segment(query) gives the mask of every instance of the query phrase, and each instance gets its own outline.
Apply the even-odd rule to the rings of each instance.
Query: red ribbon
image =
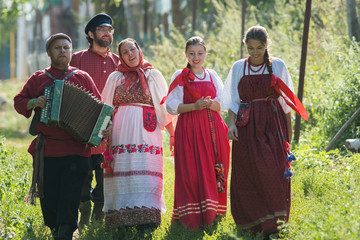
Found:
[[[192,82],[195,78],[194,74],[193,74],[189,68],[185,67],[182,71],[174,80],[171,84],[169,88],[169,90],[167,94],[162,100],[160,103],[161,106],[165,101],[166,101],[167,97],[170,93],[172,91],[179,85],[180,86],[186,86],[189,91],[195,98],[199,99],[201,96],[201,94],[190,86],[189,80],[192,80]]]
[[[303,105],[293,92],[289,89],[287,85],[279,78],[273,74],[272,73],[271,80],[271,85],[284,99],[287,105],[289,106],[299,115],[305,120],[308,121],[308,115]],[[288,98],[288,99],[281,93],[283,92]]]

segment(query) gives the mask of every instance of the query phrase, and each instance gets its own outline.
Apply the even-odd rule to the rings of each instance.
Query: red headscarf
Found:
[[[188,67],[184,67],[182,71],[174,80],[171,84],[169,88],[168,94],[164,97],[163,98],[160,104],[160,105],[164,103],[166,100],[171,91],[173,91],[175,87],[179,85],[182,86],[186,86],[189,91],[194,97],[199,98],[201,97],[201,94],[196,90],[191,87],[189,83],[189,80],[194,81],[195,77],[194,75]]]
[[[120,49],[120,45],[119,43],[118,51],[120,58],[120,63],[118,67],[117,66],[117,71],[122,72],[124,73],[125,81],[125,89],[127,92],[131,88],[136,86],[140,87],[141,86],[145,95],[150,95],[150,93],[147,81],[145,74],[145,70],[150,69],[154,69],[154,68],[150,63],[143,59],[143,55],[141,50],[137,42],[133,39],[129,39],[129,40],[125,42],[133,42],[137,48],[139,52],[139,64],[135,67],[130,67],[126,64],[121,55]]]

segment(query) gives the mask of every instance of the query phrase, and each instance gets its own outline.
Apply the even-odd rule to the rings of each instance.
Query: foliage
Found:
[[[6,101],[4,105],[0,107],[0,136],[5,136],[8,138],[7,143],[14,143],[18,146],[23,146],[28,144],[32,137],[25,134],[28,132],[28,128],[30,124],[30,119],[27,119],[20,115],[16,113],[12,103],[14,97],[16,93],[20,91],[24,82],[23,80],[13,80],[9,81],[0,81],[0,98],[2,98]]]
[[[360,174],[360,159],[359,155],[341,156],[338,150],[332,151],[327,153],[323,151],[319,152],[311,148],[307,145],[295,150],[297,151],[298,161],[293,165],[296,173],[293,178],[292,193],[292,212],[290,222],[285,230],[284,234],[291,239],[358,239],[360,235],[359,222],[359,218],[360,210],[358,201],[360,190],[359,178]]]
[[[11,31],[12,32],[16,29],[17,17],[26,14],[25,5],[27,3],[35,3],[33,2],[37,0],[13,0],[11,1],[7,0],[4,0],[0,1],[0,30],[1,34],[0,43],[0,47],[1,47],[6,44],[7,44]]]
[[[294,175],[292,181],[292,208],[289,222],[283,226],[281,234],[284,239],[360,239],[360,210],[359,202],[360,184],[360,158],[358,154],[349,154],[342,145],[344,138],[357,137],[359,133],[359,119],[355,122],[339,141],[336,149],[329,152],[324,151],[327,144],[339,129],[360,106],[359,99],[359,45],[347,38],[345,5],[343,0],[313,1],[311,18],[303,103],[309,114],[309,122],[303,122],[299,143],[293,143],[292,149],[298,159],[293,164]],[[19,144],[21,139],[29,144],[31,138],[27,135],[28,121],[14,113],[14,109],[8,104],[0,110],[0,134],[7,137],[6,143],[17,148],[7,146],[4,139],[0,141],[0,160],[3,168],[0,174],[0,238],[27,239],[50,239],[50,232],[43,224],[39,206],[33,207],[22,203],[30,183],[31,158],[26,153],[26,146]],[[208,55],[205,66],[216,70],[224,81],[231,66],[240,57],[241,25],[241,5],[238,0],[213,1],[213,6],[217,13],[214,21],[211,25],[205,24],[195,33],[187,32],[183,35],[174,26],[169,38],[161,36],[160,29],[156,30],[154,44],[144,46],[144,55],[154,66],[162,72],[168,82],[175,71],[186,66],[184,51],[186,39],[195,34],[203,37],[207,45]],[[270,54],[284,60],[293,79],[294,87],[298,85],[303,23],[305,3],[299,0],[283,0],[273,1],[249,0],[245,28],[258,24],[266,27],[272,41]],[[112,231],[106,231],[102,223],[96,222],[78,235],[78,239],[118,239],[125,236],[129,239],[264,239],[261,234],[253,237],[236,229],[229,210],[226,217],[218,220],[215,225],[202,230],[189,232],[178,223],[172,224],[171,219],[173,200],[174,172],[173,159],[168,150],[168,136],[164,132],[164,178],[164,193],[168,211],[163,217],[161,226],[154,231],[141,231],[135,228],[122,228]],[[24,82],[1,83],[1,95],[10,100]]]
[[[203,31],[197,31],[194,33],[189,32],[183,36],[176,28],[170,34],[170,38],[163,38],[161,41],[159,32],[156,32],[156,43],[145,49],[145,56],[151,56],[148,60],[158,69],[162,72],[165,78],[169,82],[172,75],[177,69],[181,69],[186,66],[186,60],[184,52],[186,40],[192,36],[197,35],[203,38],[206,44],[208,56],[205,62],[205,67],[215,70],[224,81],[229,70],[234,62],[240,58],[240,28],[233,28],[234,25],[238,25],[240,21],[240,17],[237,12],[241,12],[241,6],[234,1],[227,1],[227,4],[225,4],[214,0],[214,6],[219,14],[216,17],[216,21],[209,30],[205,24],[203,27]]]
[[[328,95],[327,104],[327,110],[324,115],[321,123],[326,127],[324,133],[325,135],[330,137],[339,130],[344,123],[351,117],[356,110],[360,108],[360,98],[359,100],[360,87],[359,83],[360,79],[360,62],[358,57],[360,52],[359,44],[358,46],[354,41],[348,48],[343,50],[348,54],[342,54],[338,56],[337,63],[342,65],[342,69],[340,71],[340,75],[338,81],[334,83],[334,93]],[[345,139],[349,138],[360,137],[359,134],[358,127],[360,123],[360,119],[357,119],[348,130],[337,142],[344,142]]]
[[[32,165],[28,155],[23,151],[18,151],[15,149],[11,149],[5,146],[5,137],[0,140],[0,163],[2,167],[2,171],[0,173],[0,217],[0,239],[20,239],[19,236],[25,234],[29,237],[25,239],[35,239],[37,235],[39,237],[44,236],[43,232],[46,232],[45,226],[43,226],[41,213],[39,204],[36,206],[30,206],[23,203],[28,190],[31,177],[31,171]]]

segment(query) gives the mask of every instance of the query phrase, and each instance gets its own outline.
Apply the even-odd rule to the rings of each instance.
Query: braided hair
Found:
[[[251,39],[260,41],[265,47],[266,45],[264,57],[267,69],[270,75],[271,73],[272,75],[272,60],[269,53],[268,49],[269,45],[270,47],[271,41],[267,32],[265,28],[261,26],[257,25],[257,26],[250,27],[247,31],[243,40],[243,43],[247,44],[246,43],[247,41]]]
[[[185,49],[185,53],[188,50],[189,46],[200,45],[204,47],[204,48],[206,52],[206,46],[204,41],[201,37],[197,36],[195,36],[190,38],[189,38],[186,43]],[[186,68],[190,68],[190,64],[188,62]]]

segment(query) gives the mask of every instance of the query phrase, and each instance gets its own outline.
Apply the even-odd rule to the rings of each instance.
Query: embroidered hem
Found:
[[[116,210],[111,210],[105,213],[105,229],[112,229],[121,226],[130,226],[141,225],[145,224],[160,225],[161,221],[161,212],[159,209],[142,207],[143,208],[134,207],[136,208],[131,208]]]

